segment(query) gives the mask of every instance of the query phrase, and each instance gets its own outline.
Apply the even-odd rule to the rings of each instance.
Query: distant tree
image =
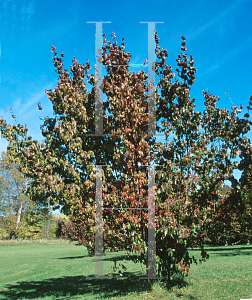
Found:
[[[25,230],[28,226],[28,231],[26,230],[22,231],[24,232],[19,231],[18,234],[19,237],[24,239],[29,238],[36,239],[40,238],[49,239],[56,238],[56,233],[58,224],[58,220],[56,216],[52,213],[49,207],[41,207],[43,206],[37,204],[32,207],[31,208],[25,216],[24,214],[23,222],[27,224],[27,226],[23,226]]]
[[[0,175],[0,216],[2,216],[4,214],[5,210],[3,198],[4,181],[4,176],[2,175]]]
[[[241,147],[240,155],[241,161],[239,168],[242,173],[241,177],[239,181],[240,185],[241,197],[241,204],[239,208],[240,214],[240,218],[242,226],[241,227],[242,232],[241,239],[243,241],[248,241],[252,242],[252,147],[251,145],[248,147]],[[252,97],[250,97],[250,104],[252,104]]]
[[[15,162],[11,162],[9,158],[4,151],[1,155],[0,166],[0,172],[1,190],[0,207],[2,216],[9,219],[9,231],[11,237],[15,237],[21,220],[22,213],[30,206],[32,202],[29,197],[24,194],[23,189],[26,185],[28,181],[22,173],[18,170],[18,166]],[[15,225],[13,222],[15,219]]]
[[[68,222],[69,218],[69,217],[66,216],[61,214],[57,214],[57,221],[56,236],[57,238],[61,238],[65,239],[66,237],[62,230],[62,226],[66,224]]]
[[[243,244],[248,242],[252,242],[252,170],[252,150],[251,145],[247,145],[247,147],[242,146],[237,152],[241,159],[241,161],[238,168],[243,172],[235,188],[231,188],[224,185],[222,189],[223,194],[213,214],[213,222],[209,226],[208,231],[208,235],[211,244],[219,245],[230,244]]]
[[[0,239],[13,238],[20,238],[24,239],[31,238],[43,238],[55,237],[55,234],[57,226],[57,221],[48,208],[44,207],[40,204],[32,201],[22,190],[26,188],[28,181],[26,177],[19,171],[17,162],[11,162],[5,152],[2,151],[0,163],[0,213],[1,217],[0,228]]]

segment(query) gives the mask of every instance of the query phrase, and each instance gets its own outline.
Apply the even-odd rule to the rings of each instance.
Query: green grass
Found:
[[[95,258],[88,257],[86,248],[76,246],[65,241],[43,242],[21,242],[15,243],[11,242],[7,243],[0,242],[0,299],[87,299],[179,299],[231,299],[235,300],[252,298],[252,245],[239,246],[207,247],[210,258],[206,263],[191,266],[191,275],[185,278],[180,287],[176,286],[168,290],[156,281],[152,288],[148,281],[139,279],[140,276],[145,276],[145,268],[128,260],[125,264],[128,268],[123,277],[117,275],[112,279],[86,279],[95,275]],[[105,275],[111,272],[111,266],[114,260],[122,260],[124,251],[114,253],[107,253],[103,259],[104,271]],[[193,255],[200,258],[200,250],[192,250]]]

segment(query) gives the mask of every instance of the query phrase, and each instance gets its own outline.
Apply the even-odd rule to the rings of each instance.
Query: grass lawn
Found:
[[[242,298],[247,299],[252,299],[252,245],[213,247],[206,247],[210,256],[209,260],[202,264],[192,265],[190,276],[186,277],[181,287],[176,286],[169,290],[163,287],[157,282],[151,287],[148,281],[139,279],[140,276],[146,276],[145,268],[128,260],[126,264],[127,270],[121,278],[118,274],[112,279],[89,279],[85,277],[94,276],[95,270],[95,258],[88,257],[86,248],[63,241],[33,242],[31,244],[22,242],[0,243],[0,299],[77,299],[169,299],[227,299],[238,300]],[[103,257],[104,274],[112,273],[111,266],[114,260],[122,260],[124,251],[114,253],[108,253]],[[194,256],[200,258],[200,251],[192,250]]]

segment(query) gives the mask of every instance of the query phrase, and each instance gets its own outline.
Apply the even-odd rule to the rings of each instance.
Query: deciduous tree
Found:
[[[156,195],[156,244],[158,268],[160,274],[169,280],[175,272],[189,273],[190,264],[196,259],[189,256],[188,249],[196,245],[201,247],[203,260],[207,258],[203,246],[204,232],[212,221],[213,210],[217,203],[222,183],[226,178],[236,184],[232,174],[233,169],[239,165],[231,161],[240,147],[248,147],[250,140],[244,136],[250,129],[249,113],[242,118],[236,117],[242,108],[232,107],[233,112],[216,107],[218,98],[207,92],[203,92],[206,108],[203,115],[195,110],[194,100],[190,95],[196,72],[193,57],[188,58],[183,37],[181,51],[177,60],[177,79],[170,66],[166,65],[167,51],[160,48],[157,34],[155,34],[157,61],[153,67],[160,80],[155,91],[157,116],[156,121],[163,120],[159,131],[164,133],[167,139],[166,144],[155,144],[155,137],[147,134],[148,126],[148,76],[142,71],[135,73],[129,72],[130,53],[125,52],[124,39],[118,48],[117,43],[106,42],[105,36],[100,59],[107,72],[100,87],[107,97],[107,101],[103,103],[103,132],[112,136],[94,136],[87,135],[95,132],[95,107],[97,78],[93,75],[86,75],[90,67],[89,63],[81,66],[74,57],[71,69],[72,79],[67,70],[63,70],[63,52],[60,59],[52,46],[53,58],[59,82],[56,88],[47,92],[47,96],[52,103],[55,114],[54,118],[45,118],[44,123],[41,127],[45,140],[41,143],[27,136],[27,128],[21,125],[11,127],[1,118],[1,135],[10,141],[8,152],[10,156],[18,158],[21,165],[21,171],[31,180],[27,193],[33,200],[38,199],[43,203],[48,203],[55,208],[62,206],[63,213],[73,216],[83,227],[85,239],[90,246],[94,247],[95,227],[95,171],[94,164],[107,166],[102,168],[103,182],[103,195],[104,247],[108,248],[119,249],[125,245],[129,250],[140,252],[135,261],[147,262],[148,229],[148,212],[142,208],[148,209],[148,175],[146,166],[153,162],[158,165],[156,173],[157,190]],[[93,88],[91,92],[87,91],[84,80],[87,76]],[[171,132],[175,137],[169,140]]]
[[[31,201],[28,196],[21,191],[27,186],[27,180],[22,173],[18,170],[18,166],[15,161],[11,161],[5,152],[2,151],[0,165],[0,176],[1,180],[0,203],[1,218],[0,227],[0,239],[17,238],[23,239],[32,238],[34,239],[39,238],[46,238],[55,236],[56,226],[54,218],[49,209],[42,206],[35,202]]]
[[[10,235],[14,236],[18,230],[21,219],[21,215],[27,208],[31,202],[29,198],[22,192],[22,188],[23,189],[27,183],[27,181],[23,174],[19,172],[16,164],[9,159],[5,152],[2,152],[1,157],[0,165],[1,181],[1,191],[0,204],[1,210],[3,217],[11,219],[10,226]],[[15,225],[13,222],[15,219]]]

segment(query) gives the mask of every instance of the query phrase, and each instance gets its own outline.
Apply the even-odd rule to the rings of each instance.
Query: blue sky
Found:
[[[196,110],[203,112],[204,108],[204,100],[201,92],[208,89],[213,95],[220,96],[219,107],[230,109],[233,104],[239,106],[241,103],[244,107],[241,117],[247,112],[248,98],[252,94],[251,83],[251,73],[252,61],[249,56],[251,52],[252,42],[252,2],[248,0],[224,1],[217,0],[209,1],[205,0],[189,1],[162,0],[158,1],[86,1],[82,0],[64,1],[29,1],[1,0],[0,5],[0,39],[1,47],[0,70],[0,115],[10,124],[15,123],[7,109],[12,108],[18,123],[27,124],[29,129],[29,134],[35,139],[42,140],[40,128],[42,122],[38,116],[53,116],[52,106],[45,93],[45,89],[54,89],[57,83],[57,78],[52,61],[51,45],[56,46],[56,53],[64,52],[64,67],[69,70],[73,56],[83,65],[89,58],[92,68],[89,73],[94,73],[95,55],[95,24],[86,23],[93,21],[106,21],[112,23],[103,25],[103,31],[106,35],[107,40],[111,40],[112,30],[116,32],[116,39],[119,46],[123,36],[125,40],[125,51],[130,52],[132,56],[130,64],[142,64],[148,56],[148,25],[139,23],[155,21],[164,23],[155,25],[160,41],[160,46],[168,50],[167,62],[176,70],[176,59],[181,50],[181,34],[186,38],[187,53],[194,57],[196,70],[196,79],[191,92],[192,97],[196,98]],[[6,151],[7,141],[0,139],[0,152]],[[42,113],[37,108],[37,102],[41,102],[43,109]],[[133,71],[147,70],[147,68],[129,68]],[[235,178],[241,177],[239,171],[234,171]],[[224,93],[228,91],[230,98]],[[251,140],[252,136],[250,132],[248,136]]]

